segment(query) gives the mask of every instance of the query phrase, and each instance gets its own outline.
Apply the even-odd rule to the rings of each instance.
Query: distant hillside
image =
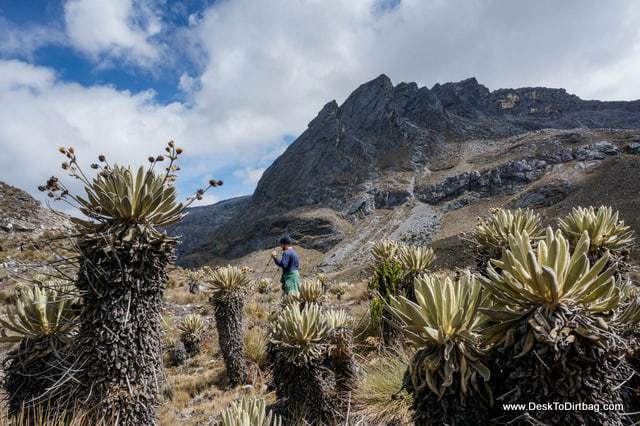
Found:
[[[172,235],[178,235],[182,237],[180,245],[178,246],[177,253],[180,256],[193,250],[210,240],[218,228],[239,212],[247,208],[252,196],[245,196],[230,199],[219,202],[212,205],[204,206],[192,207],[187,210],[187,214],[183,220],[178,224],[169,228],[168,232]]]
[[[47,207],[43,206],[29,194],[23,190],[12,186],[0,181],[0,233],[25,233],[36,232],[48,229],[61,229],[70,227],[70,223],[63,214],[54,212]]]

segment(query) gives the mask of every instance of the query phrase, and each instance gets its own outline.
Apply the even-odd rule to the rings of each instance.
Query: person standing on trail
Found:
[[[278,259],[276,249],[271,254],[271,255],[276,265],[282,269],[282,275],[281,279],[282,289],[285,296],[292,293],[299,293],[299,287],[300,278],[299,273],[299,259],[297,254],[292,247],[293,243],[290,237],[286,236],[279,240],[282,250],[282,255],[281,259]]]

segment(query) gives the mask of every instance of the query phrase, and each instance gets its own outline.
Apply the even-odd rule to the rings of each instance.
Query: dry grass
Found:
[[[45,411],[42,407],[40,408],[24,410],[15,416],[10,418],[4,406],[0,412],[0,426],[108,426],[117,424],[117,421],[109,417],[104,417],[101,419],[90,418],[91,413],[83,409],[74,406],[70,408],[64,408],[49,412]]]
[[[171,303],[177,305],[195,305],[206,304],[208,300],[208,296],[205,291],[201,291],[195,294],[193,294],[189,291],[187,287],[177,287],[166,290],[164,299],[166,303]]]
[[[261,367],[263,366],[267,358],[267,353],[268,337],[267,332],[260,328],[254,326],[254,328],[247,330],[244,337],[245,354],[248,359]]]
[[[412,396],[402,389],[404,374],[410,360],[410,354],[403,352],[386,354],[371,361],[364,369],[364,374],[359,378],[358,386],[353,395],[353,401],[356,413],[364,418],[366,424],[387,424],[392,423],[411,424],[411,407],[413,403]]]
[[[191,426],[209,424],[229,403],[243,396],[256,396],[265,397],[273,401],[273,396],[267,395],[265,381],[258,375],[254,385],[227,389],[225,370],[221,357],[217,356],[210,352],[210,348],[206,348],[205,352],[193,358],[183,366],[168,369],[164,395],[165,402],[161,406],[159,412],[159,425],[187,425]]]
[[[258,322],[263,322],[267,319],[269,314],[268,311],[268,306],[265,306],[265,304],[257,302],[251,302],[246,305],[245,310],[246,315],[248,320],[255,320]]]

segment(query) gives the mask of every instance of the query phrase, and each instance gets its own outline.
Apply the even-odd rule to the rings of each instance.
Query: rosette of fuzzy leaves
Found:
[[[80,211],[93,221],[74,218],[74,222],[93,232],[108,228],[112,232],[137,230],[141,233],[148,231],[159,237],[157,229],[170,225],[180,220],[183,216],[184,206],[176,201],[177,194],[175,188],[164,174],[158,174],[141,166],[136,171],[132,168],[116,165],[98,174],[92,181],[90,185],[85,186],[86,197],[76,196]]]
[[[221,426],[281,426],[282,422],[278,416],[266,410],[266,406],[264,400],[256,398],[244,398],[233,402],[222,412],[220,420]]]
[[[607,269],[608,252],[591,264],[588,256],[590,241],[587,231],[583,233],[571,253],[569,242],[559,230],[555,232],[548,228],[544,239],[535,246],[527,233],[516,233],[509,237],[509,247],[504,252],[501,260],[493,260],[487,269],[487,275],[481,279],[484,286],[491,294],[494,306],[482,311],[496,323],[486,330],[491,336],[490,341],[500,344],[493,366],[497,379],[493,384],[496,392],[504,396],[503,403],[546,400],[557,401],[580,401],[586,404],[622,404],[622,384],[631,375],[629,363],[620,354],[627,345],[610,323],[611,314],[619,306],[620,294],[614,278],[615,268]],[[621,414],[615,411],[603,412],[595,411],[566,410],[530,412],[534,423],[555,424],[621,424]],[[518,413],[503,412],[503,421],[508,422]]]
[[[259,293],[265,294],[269,292],[271,288],[272,284],[271,280],[267,278],[262,278],[257,281],[257,288]]]
[[[423,353],[414,359],[411,370],[413,381],[417,384],[426,384],[432,392],[440,398],[454,383],[458,384],[461,395],[467,395],[472,381],[477,382],[472,377],[478,375],[486,381],[489,381],[489,371],[482,361],[482,328],[484,320],[478,309],[481,303],[481,287],[476,278],[467,271],[458,280],[442,274],[422,275],[415,280],[416,303],[404,297],[391,297],[388,308],[400,322],[402,333],[408,344]]]
[[[6,393],[9,413],[13,415],[22,409],[33,409],[37,405],[44,410],[51,408],[53,393],[56,384],[61,378],[65,370],[63,363],[71,338],[77,327],[77,318],[79,314],[78,299],[72,287],[57,280],[47,280],[42,285],[34,284],[18,287],[12,297],[12,303],[7,307],[7,318],[0,318],[2,333],[1,342],[17,343],[16,347],[9,351],[4,361],[4,371],[3,386]]]
[[[528,209],[507,210],[509,209],[494,209],[489,218],[479,218],[479,222],[471,236],[471,240],[475,245],[483,264],[487,262],[489,258],[499,257],[503,248],[509,245],[509,236],[515,233],[520,233],[525,232],[534,240],[540,238],[544,235],[544,231],[541,225],[541,219],[539,215]]]
[[[288,362],[295,364],[306,364],[323,356],[327,347],[327,337],[330,329],[325,316],[318,305],[310,304],[301,309],[297,304],[286,306],[276,320],[271,333],[271,342],[278,346],[280,355],[286,358]]]
[[[426,272],[431,266],[435,260],[436,257],[433,249],[429,247],[410,245],[400,245],[396,253],[397,260],[403,269],[407,272],[416,275]]]
[[[387,261],[395,257],[396,253],[398,249],[398,242],[391,240],[383,240],[375,243],[371,249],[371,253],[375,262]]]
[[[612,311],[619,305],[620,294],[614,279],[615,268],[606,269],[609,256],[607,252],[591,266],[588,256],[590,241],[587,231],[583,233],[572,254],[569,243],[560,230],[554,233],[551,228],[547,228],[546,237],[533,248],[532,241],[527,232],[515,233],[509,237],[509,249],[505,250],[501,260],[493,260],[487,269],[487,276],[480,278],[498,306],[503,309],[484,311],[492,318],[499,321],[516,320],[535,311],[536,313],[529,321],[531,328],[522,352],[523,355],[532,348],[535,340],[574,339],[568,336],[574,332],[595,338],[599,333],[590,327],[578,325],[574,330],[561,330],[555,329],[558,323],[544,318],[545,313],[552,314],[560,307],[575,307],[587,312],[600,314]],[[493,328],[509,331],[507,322]],[[545,309],[536,311],[540,306]]]
[[[486,354],[483,344],[483,330],[485,319],[479,311],[483,299],[481,286],[473,275],[466,271],[458,280],[445,275],[422,275],[415,280],[416,303],[405,297],[391,297],[387,307],[397,319],[402,333],[408,344],[417,350],[408,368],[408,387],[414,395],[415,424],[439,424],[443,422],[451,424],[462,424],[471,416],[476,419],[486,418],[487,408],[493,401],[488,384],[491,372],[482,359]]]
[[[3,335],[0,340],[4,342],[19,342],[24,339],[30,339],[34,340],[54,335],[63,338],[68,337],[77,325],[76,320],[79,314],[78,305],[78,298],[73,287],[65,285],[53,285],[49,282],[46,286],[34,285],[22,286],[17,288],[13,296],[13,304],[8,306],[6,319],[0,318],[0,324],[3,329]]]
[[[317,279],[315,280],[306,280],[301,283],[297,297],[300,303],[304,306],[307,304],[315,303],[316,304],[322,304],[324,297],[324,287],[321,281]]]
[[[246,271],[242,268],[235,266],[220,267],[215,269],[206,266],[201,268],[199,277],[208,287],[211,292],[211,298],[214,300],[223,300],[233,294],[241,293],[246,294],[250,287],[251,281]]]
[[[351,318],[344,309],[333,309],[325,312],[325,319],[328,325],[330,330],[333,330],[348,327],[351,325]]]
[[[410,245],[400,245],[396,253],[396,259],[402,270],[403,275],[400,293],[404,295],[410,300],[415,301],[414,288],[414,281],[418,275],[426,273],[433,263],[436,257],[433,249],[429,247]]]
[[[633,243],[634,239],[633,232],[630,227],[624,224],[624,221],[619,220],[619,211],[614,211],[611,207],[601,206],[595,210],[594,207],[585,208],[577,207],[572,209],[571,213],[559,221],[559,227],[565,234],[573,245],[577,244],[584,232],[588,233],[590,244],[589,248],[590,252],[601,252],[606,249],[615,254],[619,254],[630,247]]]
[[[201,349],[201,345],[205,329],[205,324],[201,316],[196,314],[189,314],[183,318],[178,327],[180,333],[180,338],[188,355],[192,357],[198,354]]]

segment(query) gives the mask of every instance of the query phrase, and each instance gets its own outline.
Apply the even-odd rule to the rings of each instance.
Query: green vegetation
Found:
[[[319,280],[306,280],[301,283],[297,297],[302,307],[308,304],[322,304],[324,297],[324,291],[322,282]]]
[[[483,345],[483,330],[485,319],[479,312],[482,302],[481,286],[473,275],[467,272],[456,280],[444,275],[421,275],[415,282],[416,303],[403,296],[391,298],[388,308],[398,320],[406,340],[417,351],[409,365],[410,388],[414,391],[416,422],[421,424],[427,420],[436,422],[437,418],[444,422],[453,420],[460,421],[471,414],[479,421],[485,417],[492,399],[488,383],[491,372],[482,359],[487,355]]]
[[[47,390],[55,385],[60,379],[64,370],[63,361],[77,326],[76,320],[79,313],[77,304],[78,300],[73,288],[63,281],[54,279],[46,279],[38,284],[30,284],[18,287],[12,296],[12,303],[8,306],[6,319],[0,319],[0,324],[3,328],[3,334],[0,341],[18,344],[7,355],[4,362],[5,377],[3,383],[6,394],[9,413],[15,416],[23,408],[32,413],[38,412],[45,416],[51,403]]]
[[[276,320],[271,333],[271,342],[274,346],[275,356],[273,371],[273,379],[277,397],[282,405],[281,413],[285,419],[297,419],[301,417],[310,422],[323,422],[331,425],[336,419],[335,407],[337,400],[336,381],[334,372],[324,366],[328,357],[328,337],[330,329],[325,316],[318,305],[310,304],[301,309],[296,303],[285,308]]]
[[[560,230],[553,232],[549,227],[544,238],[534,248],[530,236],[525,232],[509,236],[509,247],[500,260],[493,260],[482,280],[483,284],[493,297],[494,307],[483,311],[497,323],[486,331],[492,335],[490,340],[503,348],[497,356],[501,380],[495,387],[500,394],[511,390],[505,401],[525,400],[536,401],[543,399],[559,400],[568,396],[589,404],[607,404],[622,403],[623,396],[620,389],[624,380],[630,376],[630,367],[625,359],[618,356],[625,346],[623,338],[609,325],[611,314],[619,305],[620,293],[614,279],[615,268],[607,269],[608,252],[591,264],[588,257],[590,238],[584,231],[571,254],[568,241]],[[579,422],[590,424],[616,424],[621,420],[619,412],[584,412],[569,410],[558,413],[541,412],[534,415],[537,421],[546,423],[551,421],[572,424]],[[512,417],[516,413],[505,413]]]
[[[519,232],[526,232],[532,239],[536,240],[544,235],[544,231],[541,225],[541,220],[540,215],[535,213],[531,210],[527,209],[507,210],[509,209],[494,209],[488,219],[479,218],[479,222],[474,232],[471,237],[471,241],[475,244],[476,249],[480,266],[485,267],[490,259],[500,257],[503,249],[508,246],[509,239],[510,235]]]
[[[564,218],[559,220],[558,225],[559,227],[567,237],[573,246],[577,244],[581,238],[583,233],[587,233],[590,241],[589,252],[600,254],[607,250],[618,255],[629,249],[634,240],[633,235],[633,231],[620,220],[618,211],[614,212],[611,207],[600,206],[597,210],[593,207],[586,208],[578,207],[573,209],[571,213]]]
[[[74,148],[60,148],[60,153],[66,157],[61,167],[84,186],[85,195],[74,195],[58,177],[52,177],[39,189],[48,193],[50,197],[78,208],[87,218],[73,218],[79,232],[77,243],[79,262],[76,284],[83,307],[79,319],[79,330],[67,357],[71,364],[65,373],[72,376],[60,381],[65,387],[57,390],[68,400],[81,400],[96,419],[115,415],[123,425],[155,424],[159,393],[164,375],[162,363],[161,312],[162,298],[167,277],[166,267],[173,259],[177,239],[164,234],[163,228],[181,219],[185,208],[195,199],[201,199],[205,191],[222,183],[214,180],[185,204],[177,202],[173,184],[178,168],[176,162],[182,150],[171,142],[165,147],[166,154],[149,157],[149,167],[136,170],[110,163],[102,154],[91,167],[97,174],[91,179],[80,166]]]
[[[260,399],[252,399],[244,398],[234,402],[226,409],[223,412],[220,420],[221,426],[281,426],[282,423],[278,416],[274,416],[271,412],[267,412],[265,402]]]

